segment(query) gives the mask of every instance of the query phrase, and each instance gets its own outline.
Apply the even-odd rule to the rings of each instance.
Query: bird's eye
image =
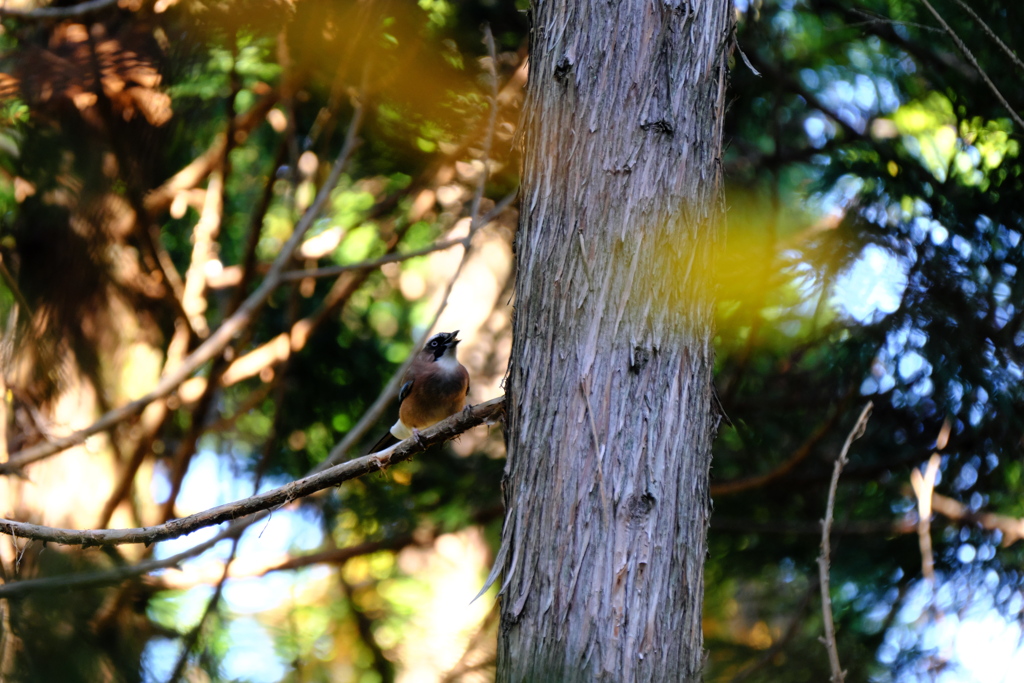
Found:
[[[436,348],[438,345],[438,341],[436,340],[432,340],[429,345],[434,348]]]

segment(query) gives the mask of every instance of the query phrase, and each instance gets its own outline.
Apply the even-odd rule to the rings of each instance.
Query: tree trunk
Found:
[[[712,409],[712,306],[707,274],[718,232],[721,136],[731,5],[727,0],[694,0],[690,3],[534,1],[530,75],[523,127],[525,145],[513,348],[508,385],[508,460],[505,488],[507,514],[503,541],[504,571],[498,681],[689,681],[701,678],[703,571],[709,510],[708,479],[711,440],[717,419]]]

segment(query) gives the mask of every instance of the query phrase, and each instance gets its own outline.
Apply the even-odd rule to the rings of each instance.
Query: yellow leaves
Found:
[[[892,118],[900,134],[904,136],[904,143],[908,149],[937,180],[943,182],[947,179],[950,165],[957,150],[957,140],[956,119],[951,102],[942,93],[932,92],[926,98],[903,105],[894,113]]]
[[[1017,156],[1019,152],[1019,142],[1010,138],[1011,125],[1009,121],[1004,119],[985,122],[979,116],[967,121],[961,121],[960,126],[960,135],[967,144],[973,146],[978,152],[980,156],[980,161],[985,170],[990,170],[998,167],[1006,156]]]
[[[1010,138],[1011,123],[1005,119],[985,121],[979,117],[958,122],[951,102],[941,93],[933,92],[923,99],[905,104],[893,114],[892,120],[907,149],[939,182],[945,182],[954,173],[963,184],[987,186],[987,173],[999,167],[1007,156],[1018,156],[1020,143]],[[899,166],[890,161],[887,169],[892,177],[897,174]]]

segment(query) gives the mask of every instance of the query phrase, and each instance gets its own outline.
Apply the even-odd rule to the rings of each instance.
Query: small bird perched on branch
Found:
[[[470,385],[468,371],[456,358],[456,349],[459,342],[457,330],[450,333],[441,332],[433,335],[417,353],[403,379],[403,383],[399,392],[399,419],[368,453],[375,453],[411,436],[417,436],[420,429],[424,429],[463,409]]]

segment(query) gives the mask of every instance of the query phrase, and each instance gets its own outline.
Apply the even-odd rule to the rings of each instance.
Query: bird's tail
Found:
[[[399,443],[400,440],[393,436],[389,430],[367,453],[370,454],[378,452],[394,444]]]

